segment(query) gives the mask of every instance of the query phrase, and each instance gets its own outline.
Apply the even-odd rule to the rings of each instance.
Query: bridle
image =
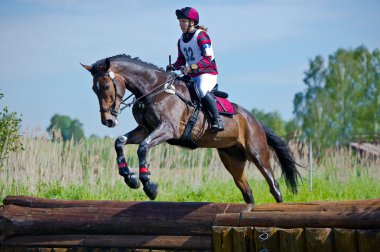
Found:
[[[107,77],[111,78],[114,87],[115,93],[115,98],[112,105],[108,109],[100,108],[100,112],[108,112],[114,116],[117,117],[124,109],[133,105],[142,99],[147,96],[154,96],[159,94],[163,92],[167,92],[167,90],[171,88],[173,84],[176,79],[176,75],[171,74],[168,81],[158,86],[146,94],[141,96],[137,98],[136,97],[131,101],[132,102],[126,103],[127,100],[131,98],[134,94],[129,95],[128,97],[123,100],[123,96],[118,93],[117,91],[117,87],[114,78],[115,80],[115,73],[109,70],[105,73],[98,73],[92,76],[95,78],[100,77]],[[116,99],[120,100],[120,107],[116,107]],[[163,87],[166,87],[160,90],[159,89]],[[123,106],[122,108],[121,106],[122,104]]]
[[[92,76],[95,78],[100,77],[107,77],[111,78],[115,92],[115,98],[112,105],[107,109],[101,108],[100,107],[100,112],[108,112],[114,116],[117,117],[118,114],[120,114],[122,109],[119,108],[121,107],[116,107],[117,102],[116,102],[118,98],[120,100],[120,104],[124,104],[122,103],[127,100],[122,100],[123,98],[124,97],[117,92],[117,88],[114,78],[115,80],[115,75],[112,71],[108,71],[105,73],[98,73]],[[131,97],[133,95],[130,95],[127,99]],[[125,108],[124,106],[123,110]]]

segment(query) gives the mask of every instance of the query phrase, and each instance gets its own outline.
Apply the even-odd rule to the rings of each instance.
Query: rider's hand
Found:
[[[167,65],[166,70],[166,72],[170,72],[175,70],[173,65],[172,64],[168,64],[170,65]]]
[[[186,75],[191,72],[191,70],[190,66],[181,66],[181,73],[185,75]]]

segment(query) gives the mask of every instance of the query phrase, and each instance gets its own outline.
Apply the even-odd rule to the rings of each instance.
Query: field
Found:
[[[114,141],[110,139],[89,139],[79,143],[69,142],[53,142],[43,137],[35,137],[23,136],[25,150],[10,154],[0,171],[0,200],[9,195],[26,195],[50,198],[81,199],[138,200],[148,200],[142,189],[134,190],[125,185],[122,178],[118,174],[116,163],[116,155],[113,148]],[[156,201],[195,201],[218,202],[243,202],[240,192],[235,185],[229,173],[224,169],[215,150],[208,149],[186,150],[164,144],[152,149],[148,158],[152,174],[151,179],[158,182],[160,191]],[[282,191],[284,202],[295,202],[327,200],[366,199],[380,197],[380,159],[364,154],[358,154],[345,147],[325,151],[322,159],[313,161],[313,190],[309,191],[308,157],[307,146],[290,142],[290,146],[294,153],[296,160],[306,168],[299,168],[304,178],[299,187],[299,194],[293,195],[286,187],[281,175],[279,167],[273,158],[272,163]],[[247,164],[246,173],[253,191],[255,202],[259,204],[275,202],[269,191],[269,187],[255,166]],[[124,148],[129,166],[136,172],[138,165],[136,152],[137,146],[131,145]]]

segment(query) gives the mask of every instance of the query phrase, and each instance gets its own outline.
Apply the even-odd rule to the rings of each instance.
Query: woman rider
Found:
[[[186,7],[175,11],[181,29],[183,33],[178,42],[178,58],[174,64],[167,66],[168,70],[180,70],[183,74],[188,75],[194,80],[204,106],[211,115],[210,131],[214,133],[224,130],[224,126],[219,114],[216,104],[215,98],[210,93],[217,83],[217,77],[218,73],[213,51],[211,40],[207,33],[206,34],[207,29],[199,25],[199,15],[196,9],[190,7]]]

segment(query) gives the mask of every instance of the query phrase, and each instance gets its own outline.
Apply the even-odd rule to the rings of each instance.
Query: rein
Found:
[[[128,97],[121,101],[121,105],[122,104],[125,106],[120,109],[121,111],[128,107],[132,106],[133,105],[145,97],[153,95],[154,96],[159,94],[165,91],[165,89],[160,90],[154,93],[153,92],[162,87],[167,83],[163,83],[152,90],[146,94],[141,96],[138,98],[134,98],[132,102],[128,103],[125,103],[129,98],[133,96],[133,94],[129,95]],[[173,82],[174,82],[174,79],[170,81]]]
[[[115,97],[116,97],[112,105],[109,109],[100,109],[100,112],[109,112],[113,115],[116,116],[121,113],[124,109],[133,105],[138,102],[142,99],[148,96],[154,96],[159,94],[168,90],[174,91],[176,95],[180,97],[183,101],[188,104],[189,102],[194,106],[193,104],[180,94],[171,87],[176,79],[176,75],[172,74],[170,76],[169,80],[166,82],[158,86],[149,92],[137,98],[135,97],[131,102],[127,103],[125,102],[135,95],[133,93],[126,98],[122,100],[123,97],[117,92],[116,84],[114,80],[115,76],[114,72],[110,71],[105,72],[107,73],[94,75],[94,77],[106,76],[111,78],[114,87],[115,93]],[[116,98],[118,98],[122,101],[119,102],[124,106],[122,108],[120,105],[120,108],[116,108]],[[164,89],[158,90],[164,86],[167,85]]]

